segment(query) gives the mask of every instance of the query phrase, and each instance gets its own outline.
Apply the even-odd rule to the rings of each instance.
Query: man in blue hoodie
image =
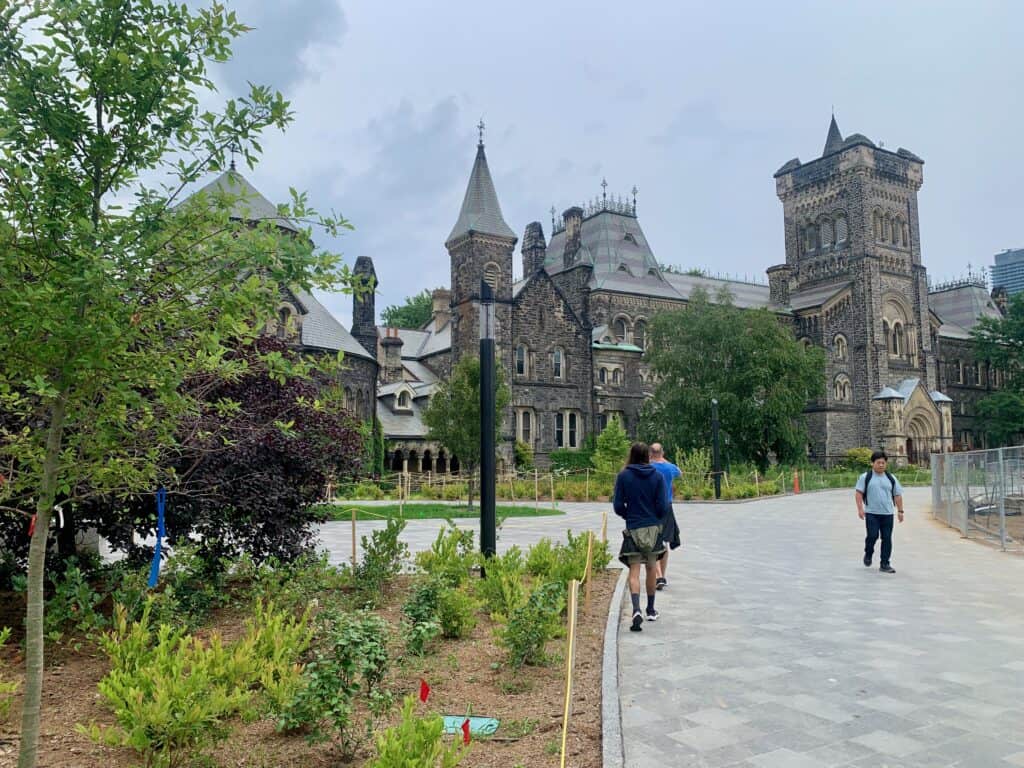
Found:
[[[639,595],[640,585],[639,574],[641,565],[645,565],[647,601],[646,616],[650,622],[658,619],[655,603],[658,556],[665,551],[662,539],[662,521],[670,512],[663,476],[650,465],[649,447],[645,443],[636,442],[631,447],[627,465],[616,478],[613,502],[614,512],[625,520],[626,527],[619,558],[629,569],[629,585],[633,610],[630,630],[641,632],[644,616],[640,609]]]

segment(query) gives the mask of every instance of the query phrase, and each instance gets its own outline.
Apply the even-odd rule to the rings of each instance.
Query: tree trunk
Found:
[[[35,768],[37,755],[40,721],[40,710],[44,663],[43,617],[44,613],[44,580],[46,549],[53,504],[55,500],[66,408],[63,392],[51,407],[50,419],[36,514],[36,523],[30,546],[28,571],[25,649],[26,653],[26,673],[23,703],[21,741],[17,768]]]

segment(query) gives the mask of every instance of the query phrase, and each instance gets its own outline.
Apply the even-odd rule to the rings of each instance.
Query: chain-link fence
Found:
[[[1005,550],[1024,551],[1024,446],[955,453],[931,454],[933,516],[959,531],[966,537],[985,539],[997,543]]]

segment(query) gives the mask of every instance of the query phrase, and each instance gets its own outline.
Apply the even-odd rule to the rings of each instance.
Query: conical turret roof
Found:
[[[298,227],[286,217],[281,216],[276,207],[268,200],[243,176],[233,168],[220,174],[220,175],[201,189],[200,193],[210,196],[218,194],[225,194],[234,198],[231,204],[230,215],[240,220],[255,222],[265,220],[270,220],[279,227],[294,232],[299,232]]]
[[[823,156],[829,155],[842,149],[843,141],[843,137],[839,130],[834,114],[833,113],[831,120],[823,152]]]
[[[516,240],[516,235],[503,218],[487,162],[483,142],[478,145],[476,157],[458,219],[446,241],[446,244],[472,232]]]

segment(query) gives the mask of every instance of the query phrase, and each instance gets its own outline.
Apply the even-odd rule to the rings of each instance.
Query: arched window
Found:
[[[901,217],[897,216],[894,221],[893,236],[893,240],[894,244],[900,247],[905,247],[906,244],[903,236],[904,232],[904,223]]]
[[[498,289],[500,270],[497,264],[492,262],[485,265],[484,272],[484,280],[496,293]]]
[[[552,368],[553,376],[556,380],[560,380],[563,378],[564,366],[564,354],[562,350],[556,347],[552,352]]]
[[[886,242],[893,243],[895,239],[894,236],[893,221],[891,216],[887,215],[884,220],[883,238]]]
[[[353,393],[351,387],[345,387],[344,392],[344,406],[349,409],[353,408],[355,404],[353,398]]]
[[[813,224],[807,226],[804,233],[805,237],[805,251],[810,253],[815,251],[817,247],[817,232],[816,228]]]
[[[526,376],[528,371],[528,351],[526,345],[520,345],[516,347],[515,354],[515,373],[519,376]]]
[[[617,343],[623,343],[626,338],[626,328],[627,330],[626,320],[622,318],[618,318],[613,322],[612,329]]]
[[[604,367],[601,367],[598,374],[599,382],[603,384],[607,383],[608,375],[608,369]]]
[[[633,336],[635,345],[643,350],[646,350],[646,322],[642,320],[638,320],[634,325],[634,332]]]
[[[908,225],[905,222],[902,226],[903,234],[903,246],[910,249],[911,245]]]
[[[807,337],[803,337],[797,341],[802,345],[805,350],[811,348],[812,344],[811,340]]]
[[[891,335],[892,339],[890,354],[897,356],[903,356],[905,353],[905,337],[903,325],[899,322],[894,322]]]
[[[881,214],[876,210],[873,215],[873,233],[875,241],[879,241],[883,240],[883,227]]]
[[[277,325],[276,334],[278,339],[285,340],[288,336],[291,313],[287,307],[281,307],[278,311]]]
[[[838,245],[846,242],[848,238],[848,231],[847,222],[845,216],[838,216],[835,225],[836,244]]]
[[[622,383],[622,373],[621,369],[617,368],[612,371],[612,380],[613,384],[618,385]]]
[[[835,337],[833,345],[833,351],[835,360],[840,361],[846,361],[848,352],[846,339],[841,333]]]
[[[831,221],[826,219],[821,222],[820,227],[821,244],[823,248],[826,247],[830,247],[833,243],[833,226]]]
[[[845,374],[840,374],[834,379],[833,392],[833,397],[836,402],[845,403],[851,402],[851,397],[852,391],[850,382],[848,378]]]
[[[397,403],[399,408],[406,409],[411,409],[411,399],[410,395],[408,391],[403,391],[399,394]]]

